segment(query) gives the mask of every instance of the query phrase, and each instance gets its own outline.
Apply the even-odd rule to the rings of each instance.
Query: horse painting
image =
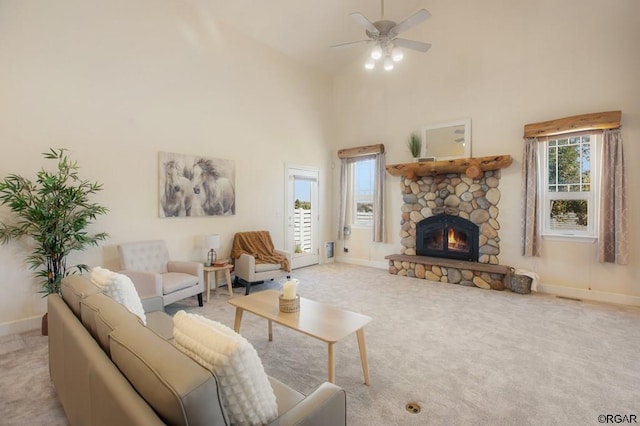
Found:
[[[179,163],[174,160],[169,160],[164,165],[164,187],[161,199],[161,206],[165,216],[166,217],[190,216],[192,207],[193,196],[192,185],[190,180],[184,176],[184,169],[180,167]]]
[[[232,181],[226,177],[221,176],[218,172],[212,161],[208,159],[198,158],[194,163],[191,171],[193,192],[200,201],[200,206],[205,215],[230,215],[235,214],[235,191]]]

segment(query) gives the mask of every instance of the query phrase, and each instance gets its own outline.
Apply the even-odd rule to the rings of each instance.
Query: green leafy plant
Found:
[[[416,132],[412,132],[407,141],[407,146],[413,158],[418,158],[420,154],[422,143],[421,136]]]
[[[42,169],[38,172],[35,182],[15,174],[10,174],[0,181],[0,204],[8,206],[18,219],[15,223],[9,224],[4,221],[0,223],[0,242],[4,244],[27,236],[37,243],[35,249],[26,258],[26,262],[37,278],[41,278],[42,292],[46,295],[60,292],[60,281],[67,275],[89,270],[87,265],[80,264],[67,267],[67,257],[73,250],[83,250],[90,246],[97,246],[98,242],[109,237],[107,233],[88,234],[87,228],[99,215],[106,214],[108,209],[96,203],[89,202],[89,197],[102,189],[103,185],[78,178],[78,163],[70,160],[65,149],[51,150],[43,155],[46,160],[58,160],[57,169],[54,173]]]

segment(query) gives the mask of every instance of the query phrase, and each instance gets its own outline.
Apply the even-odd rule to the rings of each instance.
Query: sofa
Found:
[[[146,318],[146,324],[122,305],[103,293],[88,279],[79,275],[70,275],[61,282],[61,295],[53,294],[48,296],[49,345],[49,367],[51,379],[71,425],[216,425],[230,425],[229,418],[226,414],[217,377],[178,349],[173,343],[173,319],[163,311],[163,300],[158,297],[142,300]],[[342,388],[327,382],[323,383],[307,397],[274,378],[268,378],[276,396],[278,416],[271,425],[346,425],[346,393]]]

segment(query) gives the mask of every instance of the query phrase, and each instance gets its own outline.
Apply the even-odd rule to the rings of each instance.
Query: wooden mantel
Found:
[[[463,173],[474,179],[480,177],[484,171],[500,169],[510,166],[513,158],[509,155],[498,155],[493,156],[436,161],[417,162],[409,163],[395,164],[386,166],[387,172],[393,176],[403,176],[409,179],[413,179],[417,176],[425,176],[452,173]]]

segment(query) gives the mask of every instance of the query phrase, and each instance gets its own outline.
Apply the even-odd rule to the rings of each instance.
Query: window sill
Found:
[[[557,235],[542,235],[542,239],[553,241],[558,241],[580,243],[592,243],[596,241],[597,237],[592,236],[572,235],[569,234],[565,235]]]
[[[352,229],[370,229],[372,228],[372,224],[354,223],[350,225]]]

